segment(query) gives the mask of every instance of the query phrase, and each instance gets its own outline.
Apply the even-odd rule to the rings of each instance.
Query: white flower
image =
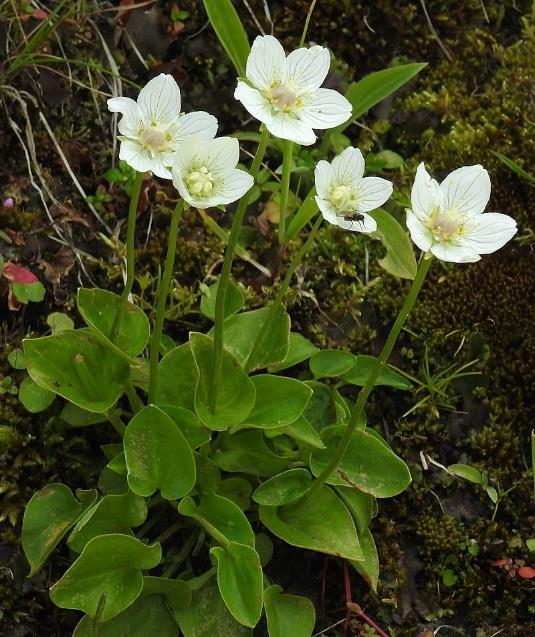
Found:
[[[440,185],[427,173],[423,161],[418,167],[411,195],[412,210],[408,210],[406,222],[413,241],[423,251],[430,252],[441,260],[462,263],[480,261],[480,254],[489,254],[499,249],[517,233],[516,221],[507,215],[496,213],[483,213],[490,197],[491,185],[488,172],[480,165],[462,167],[449,174]]]
[[[267,128],[274,136],[304,145],[314,144],[316,138],[313,129],[328,129],[338,126],[350,118],[352,111],[351,105],[347,99],[334,90],[320,88],[326,77],[330,64],[329,50],[320,46],[296,49],[286,57],[283,47],[274,36],[258,36],[253,43],[247,62],[246,75],[248,83],[239,79],[234,95],[254,117],[265,124]]]
[[[315,182],[317,194],[315,198],[325,220],[344,229],[366,233],[373,233],[377,228],[376,221],[366,213],[377,208],[387,201],[392,193],[393,187],[391,182],[378,177],[363,177],[365,166],[365,162],[361,152],[358,148],[348,147],[330,163],[324,160],[318,161],[315,171]]]
[[[195,136],[188,139],[188,143],[180,146],[176,154],[173,169],[173,183],[184,200],[192,206],[204,209],[210,207],[232,203],[243,196],[253,185],[254,181],[251,175],[244,171],[236,168],[239,158],[239,141],[234,138],[224,137],[208,140],[202,140]]]
[[[119,158],[127,162],[131,167],[140,172],[151,171],[159,177],[170,179],[172,175],[169,169],[174,164],[174,154],[185,139],[192,135],[196,135],[204,139],[212,139],[217,131],[217,121],[215,117],[205,112],[193,112],[185,115],[180,113],[181,103],[180,90],[172,75],[161,74],[148,82],[140,92],[137,101],[124,97],[110,98],[107,103],[110,111],[123,113],[118,126],[121,142]]]

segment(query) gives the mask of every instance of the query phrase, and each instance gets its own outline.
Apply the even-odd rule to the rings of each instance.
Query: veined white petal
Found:
[[[425,221],[430,215],[438,207],[442,208],[444,204],[444,195],[437,181],[432,178],[427,171],[422,161],[417,168],[415,179],[412,188],[411,195],[412,211],[421,221]]]
[[[332,184],[333,172],[331,164],[325,160],[321,160],[316,164],[315,171],[315,182],[316,190],[320,198],[326,198],[328,195]]]
[[[247,60],[246,71],[246,77],[257,89],[264,90],[269,88],[273,81],[282,81],[284,73],[286,56],[283,48],[279,41],[274,37],[270,35],[264,36],[257,36],[254,41],[251,50]]]
[[[149,123],[156,122],[160,124],[170,123],[174,120],[179,117],[181,104],[180,90],[175,80],[171,75],[162,73],[148,82],[140,91],[137,102],[143,113]]]
[[[320,196],[316,195],[315,200],[321,213],[325,220],[332,224],[337,224],[336,218],[338,214],[331,202],[327,200]]]
[[[243,170],[238,169],[234,169],[227,175],[223,181],[223,184],[219,186],[213,196],[217,201],[217,205],[225,205],[233,202],[241,198],[254,184],[254,180],[252,176]]]
[[[270,133],[279,138],[288,140],[306,146],[313,144],[316,140],[316,136],[312,128],[290,113],[278,112],[268,117],[264,122]]]
[[[377,228],[376,221],[368,214],[362,214],[363,219],[360,220],[346,219],[334,207],[331,202],[318,196],[314,197],[324,219],[330,223],[339,227],[345,230],[364,233],[368,234],[374,232]]]
[[[118,127],[119,133],[124,136],[133,137],[138,136],[143,119],[143,115],[137,103],[132,99],[125,97],[108,98],[107,104],[110,111],[114,113],[119,112],[124,116],[119,120]]]
[[[466,233],[460,237],[459,243],[469,249],[479,254],[489,254],[503,247],[517,232],[517,225],[514,219],[507,215],[499,213],[485,213],[470,220],[466,227]]]
[[[269,102],[261,92],[249,86],[244,82],[238,81],[234,94],[235,99],[239,100],[251,115],[260,121],[266,123],[272,116],[272,108]]]
[[[350,146],[334,158],[331,164],[333,172],[333,176],[337,185],[360,185],[360,181],[364,173],[365,167],[365,162],[360,149],[356,148]]]
[[[232,169],[234,169],[239,160],[239,143],[237,139],[228,137],[221,137],[203,142],[200,146],[200,157],[204,160],[209,171],[215,175],[227,173]]]
[[[133,141],[122,141],[120,145],[119,159],[123,160],[131,167],[140,172],[153,171],[154,167],[158,168],[159,163],[158,160],[152,157],[149,151],[139,144]]]
[[[364,177],[359,181],[357,194],[358,200],[357,204],[358,212],[366,212],[376,209],[387,201],[391,195],[393,190],[393,184],[388,180],[378,177]]]
[[[214,138],[217,132],[218,124],[217,119],[212,115],[203,111],[197,111],[181,115],[172,129],[172,133],[175,144],[181,143],[188,137],[194,135],[203,140],[209,140]]]
[[[304,98],[304,104],[302,108],[299,112],[300,119],[315,129],[326,129],[333,128],[345,122],[351,117],[352,111],[351,105],[347,99],[335,90],[319,88],[309,95]]]
[[[330,64],[330,55],[328,49],[320,46],[315,46],[308,48],[300,48],[291,52],[286,59],[286,73],[285,82],[295,86],[297,94],[307,93],[318,89],[323,83],[327,75]]]
[[[473,251],[456,243],[448,242],[439,242],[431,246],[430,251],[440,260],[458,263],[471,263],[479,261],[481,257]]]
[[[456,208],[461,213],[472,215],[477,215],[483,212],[489,200],[491,191],[491,185],[490,178],[487,171],[480,165],[461,167],[449,174],[443,181],[440,186],[444,194],[446,208]]]
[[[182,174],[176,163],[173,167],[172,174],[172,179],[174,187],[176,188],[180,195],[188,204],[192,206],[196,206],[195,200],[190,194],[184,183]]]
[[[431,233],[425,225],[421,223],[417,216],[410,210],[407,210],[406,223],[408,229],[412,240],[418,248],[425,252],[428,252],[433,242],[433,238]]]
[[[203,149],[203,141],[197,136],[193,135],[188,138],[187,143],[179,145],[175,155],[173,167],[173,174],[180,173],[183,177],[188,172],[194,159],[200,157]]]

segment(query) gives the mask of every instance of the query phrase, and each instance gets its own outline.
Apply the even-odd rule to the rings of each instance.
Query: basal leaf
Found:
[[[158,382],[155,402],[159,405],[172,405],[194,411],[195,407],[194,397],[199,378],[199,373],[189,343],[185,343],[168,352],[161,360],[158,367]]]
[[[281,587],[277,585],[271,585],[264,592],[264,601],[269,637],[311,637],[314,629],[316,616],[314,606],[310,600],[304,597],[296,596],[283,593]]]

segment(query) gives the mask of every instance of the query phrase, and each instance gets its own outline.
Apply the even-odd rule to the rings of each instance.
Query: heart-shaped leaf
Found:
[[[155,595],[161,595],[165,598],[168,605],[175,613],[189,606],[191,602],[191,591],[187,582],[179,579],[171,579],[163,577],[145,576],[143,579],[143,589],[142,596]]]
[[[120,304],[120,296],[106,290],[96,288],[92,289],[79,288],[77,295],[77,304],[79,312],[89,327],[104,339],[107,345],[113,348],[120,353],[124,353],[129,357],[135,357],[145,349],[150,336],[150,327],[148,319],[140,308],[128,302],[121,324],[117,326],[117,335],[113,339],[113,331],[117,314]]]
[[[105,602],[101,617],[104,622],[116,616],[133,603],[141,593],[143,586],[142,570],[148,570],[158,565],[161,559],[161,544],[147,545],[135,538],[127,535],[112,534],[97,536],[88,543],[80,556],[57,583],[50,590],[50,598],[58,607],[80,610],[95,618],[101,599],[105,594]]]
[[[32,496],[25,509],[22,528],[22,544],[25,555],[31,567],[30,577],[34,575],[42,566],[50,554],[67,532],[76,522],[86,509],[90,507],[96,498],[96,492],[92,492],[92,497],[85,499],[83,503],[76,499],[69,488],[62,484],[54,483],[46,486]]]
[[[237,621],[246,626],[253,627],[258,623],[262,612],[263,600],[263,575],[259,557],[254,548],[230,541],[225,547],[214,547],[209,551],[217,563],[217,576],[218,586],[222,597],[229,611]]]
[[[56,394],[53,392],[40,386],[30,377],[24,378],[19,387],[18,398],[27,411],[31,413],[38,413],[48,408],[56,398]]]
[[[254,534],[247,518],[237,504],[222,496],[213,493],[202,496],[198,505],[191,497],[183,498],[179,504],[178,510],[181,514],[195,519],[216,539],[222,534],[227,540],[254,547]]]
[[[298,441],[319,449],[326,448],[321,438],[309,422],[304,416],[300,416],[299,418],[290,424],[280,429],[280,431],[285,434]]]
[[[225,300],[224,319],[240,311],[244,304],[244,295],[238,286],[234,282],[229,281]],[[219,281],[209,287],[201,283],[201,290],[202,294],[200,306],[201,313],[208,318],[213,321],[215,320],[215,307]]]
[[[245,420],[244,424],[249,427],[254,427],[267,429],[287,425],[297,420],[305,408],[312,394],[312,390],[306,385],[296,379],[266,374],[260,374],[251,378],[256,390],[256,400],[252,410]]]
[[[271,532],[291,545],[354,560],[363,559],[355,526],[351,515],[343,503],[328,487],[322,486],[311,500],[303,499],[297,502],[278,507],[259,505],[260,520]]]
[[[286,469],[289,462],[286,458],[277,455],[268,448],[261,431],[249,430],[244,430],[231,435],[222,436],[214,455],[214,461],[222,470],[230,472],[242,472],[260,476],[272,476]]]
[[[121,356],[103,345],[96,336],[84,329],[67,331],[51,336],[34,339],[24,339],[23,344],[28,372],[35,382],[42,387],[60,395],[82,408],[94,412],[102,413],[111,408],[122,394],[129,375],[129,365]]]
[[[378,260],[381,267],[394,276],[411,280],[416,276],[417,264],[412,243],[409,238],[406,231],[396,219],[384,209],[379,208],[369,213],[377,221],[377,228],[373,235],[380,238],[386,249],[386,256]]]
[[[374,514],[376,503],[372,495],[365,493],[354,487],[335,487],[335,491],[343,501],[350,512],[354,519],[359,537],[368,529],[371,520]]]
[[[131,529],[143,524],[147,515],[147,506],[144,499],[128,491],[125,495],[107,495],[84,514],[77,522],[68,539],[69,546],[79,554],[90,540],[100,535],[116,533],[125,534],[131,534]]]
[[[249,508],[252,491],[251,483],[247,479],[237,476],[230,476],[232,477],[225,478],[218,487],[217,494],[229,499],[233,501],[243,512]]]
[[[340,462],[336,471],[328,478],[327,483],[345,486],[354,486],[363,491],[379,498],[392,497],[404,491],[411,481],[411,474],[405,462],[400,458],[384,443],[368,432],[361,430],[355,430],[352,435],[347,451]],[[345,425],[329,427],[323,434],[323,439],[326,446],[326,450],[316,450],[312,453],[310,465],[314,475],[318,475],[329,462],[335,451],[345,430]]]
[[[305,494],[311,484],[312,478],[308,470],[301,468],[294,468],[281,473],[271,478],[260,485],[253,494],[254,501],[260,504],[271,506],[277,506],[290,503],[298,499]]]
[[[341,376],[355,366],[355,356],[348,352],[341,350],[328,349],[319,351],[311,357],[309,363],[310,369],[316,378],[334,377]]]
[[[195,407],[194,397],[199,378],[199,373],[189,343],[185,343],[173,349],[162,357],[158,367],[158,382],[155,402],[159,405],[172,405],[194,411]]]
[[[217,491],[221,483],[221,475],[218,467],[212,459],[197,452],[194,452],[194,456],[196,464],[196,471],[197,477],[195,486],[195,490],[202,494],[203,493],[213,493]]]
[[[347,383],[353,384],[359,386],[364,386],[372,372],[377,362],[377,358],[372,356],[364,355],[358,355],[354,366],[348,371],[344,373],[343,378]],[[404,390],[410,390],[412,386],[410,381],[387,365],[381,371],[374,385],[382,385]]]
[[[269,371],[272,373],[276,373],[300,363],[308,359],[319,350],[314,344],[297,332],[290,332],[289,339],[289,349],[286,358],[280,363],[269,367]]]
[[[70,427],[83,427],[107,422],[107,417],[104,415],[88,411],[72,403],[66,403],[63,408],[61,413],[61,417]]]
[[[316,620],[314,606],[310,600],[306,598],[282,593],[282,587],[273,584],[264,590],[264,601],[269,637],[311,637]]]
[[[206,428],[200,421],[193,412],[183,408],[172,405],[159,405],[159,408],[171,418],[181,431],[192,449],[196,449],[211,440],[211,431]]]
[[[154,405],[149,405],[136,414],[128,425],[123,439],[129,486],[137,494],[146,497],[151,495],[159,488],[164,499],[176,499],[189,493],[195,484],[196,475],[195,462],[191,448],[183,434],[170,417]]]
[[[350,561],[350,563],[357,571],[368,583],[373,590],[377,592],[377,587],[379,576],[379,560],[374,539],[369,529],[365,529],[362,533],[359,533],[359,539],[363,555],[363,560],[359,561]]]
[[[255,387],[236,359],[227,351],[223,349],[222,358],[222,367],[214,411],[212,412],[209,405],[209,391],[212,381],[214,346],[212,339],[205,335],[198,333],[190,333],[190,342],[195,362],[199,370],[200,376],[195,396],[195,411],[202,422],[211,429],[222,430],[241,423],[248,415],[253,407],[255,400]]]

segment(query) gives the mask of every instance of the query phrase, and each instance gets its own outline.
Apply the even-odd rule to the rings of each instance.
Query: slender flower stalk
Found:
[[[216,298],[214,334],[214,350],[212,376],[209,391],[209,406],[212,412],[215,412],[216,397],[221,373],[223,342],[223,329],[224,311],[227,291],[240,228],[251,196],[251,188],[240,200],[235,213],[226,250]],[[258,147],[250,169],[250,175],[256,180],[268,144],[270,135],[266,128],[262,126],[262,132]]]
[[[111,338],[113,343],[116,338],[126,311],[127,302],[132,290],[135,278],[135,234],[137,209],[143,178],[144,173],[137,171],[130,201],[127,225],[127,240],[126,244],[127,252],[127,274],[124,288],[120,298],[119,305],[112,329]]]
[[[166,304],[169,293],[173,272],[179,223],[184,206],[184,200],[180,198],[173,212],[170,224],[166,259],[162,278],[158,293],[157,308],[154,328],[150,346],[150,366],[149,389],[149,404],[154,403],[156,396],[158,380],[158,371],[159,351],[164,321]]]
[[[280,199],[279,212],[279,236],[279,243],[280,245],[284,244],[286,228],[286,214],[288,202],[289,188],[291,172],[293,151],[293,142],[284,139],[283,146],[283,158],[282,175]]]
[[[304,498],[308,500],[313,497],[329,478],[343,457],[349,445],[353,433],[357,428],[367,400],[381,372],[385,366],[396,342],[402,328],[414,305],[431,264],[431,257],[425,254],[421,261],[404,303],[389,334],[382,351],[365,385],[360,392],[351,414],[350,420],[340,441],[330,461],[319,474]]]
[[[313,244],[320,226],[324,218],[320,215],[317,219],[305,242],[298,252],[295,256],[289,267],[283,282],[279,287],[277,294],[270,308],[270,311],[259,331],[245,365],[246,372],[250,372],[255,366],[258,352],[266,335],[269,331],[275,318],[277,309],[281,303],[288,289],[295,271],[301,262],[304,256],[309,250]]]

